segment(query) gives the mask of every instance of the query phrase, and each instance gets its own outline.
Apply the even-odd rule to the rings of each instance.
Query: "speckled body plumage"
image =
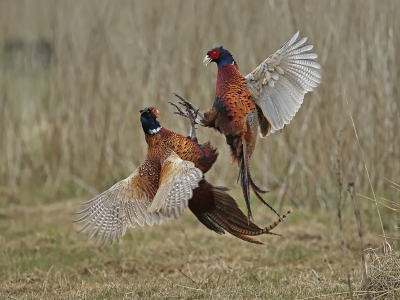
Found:
[[[161,165],[162,159],[170,148],[183,160],[194,162],[195,167],[205,173],[212,167],[218,156],[216,149],[209,144],[211,143],[199,144],[184,136],[164,128],[163,128],[156,134],[145,134],[145,140],[148,145],[148,149],[146,158],[139,168],[139,173],[141,177],[146,177],[144,181],[152,183],[149,185],[147,184],[144,189],[150,198],[153,198],[158,188],[161,174]]]
[[[145,138],[148,145],[148,150],[147,157],[151,157],[156,160],[164,154],[168,149],[172,149],[176,153],[184,160],[191,161],[205,174],[212,166],[215,162],[218,156],[217,150],[210,145],[211,143],[199,144],[189,138],[164,128],[162,128],[159,133],[154,135],[146,134]],[[152,165],[157,162],[152,161]]]
[[[241,135],[247,130],[246,125],[246,119],[248,114],[255,111],[255,105],[251,98],[251,94],[245,90],[246,84],[245,79],[240,74],[237,67],[231,64],[229,64],[222,67],[218,68],[215,99],[212,109],[205,113],[205,125],[214,127],[225,135]]]
[[[212,109],[205,113],[206,126],[214,127],[227,137],[227,142],[231,149],[232,157],[233,162],[239,163],[243,152],[243,137],[246,142],[251,156],[257,139],[253,138],[257,135],[257,127],[258,123],[255,105],[250,93],[246,89],[246,81],[240,73],[236,64],[229,64],[219,68],[218,69],[215,100]],[[214,115],[214,120],[210,123],[210,115]]]

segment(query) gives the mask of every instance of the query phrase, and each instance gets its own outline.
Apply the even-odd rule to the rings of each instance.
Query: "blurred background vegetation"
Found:
[[[90,197],[130,174],[142,161],[146,152],[146,146],[139,120],[139,108],[155,105],[161,112],[160,121],[168,129],[188,134],[188,121],[172,115],[173,109],[166,101],[176,101],[172,93],[180,93],[204,111],[212,105],[217,71],[214,65],[204,68],[202,59],[210,48],[221,44],[232,52],[243,74],[249,73],[263,60],[275,51],[298,30],[313,44],[322,68],[323,83],[313,92],[306,95],[304,104],[292,122],[283,131],[259,140],[252,161],[255,182],[272,192],[266,196],[272,204],[318,209],[331,209],[336,206],[338,191],[347,187],[347,182],[355,182],[356,192],[370,196],[370,189],[361,155],[349,115],[353,116],[374,189],[382,196],[393,199],[395,191],[385,182],[384,177],[400,182],[399,86],[397,82],[400,70],[396,55],[400,46],[400,5],[395,1],[218,1],[173,0],[169,1],[81,1],[0,1],[0,206],[21,203],[31,205],[60,201],[70,197]],[[224,137],[209,129],[199,128],[200,142],[210,140],[222,154],[208,177],[211,182],[231,187],[240,196],[236,183],[237,169],[230,164]],[[343,187],[339,187],[336,173],[340,170],[343,175]],[[344,88],[349,99],[350,109],[344,101]]]
[[[351,111],[376,196],[399,202],[399,193],[384,178],[400,183],[400,66],[397,61],[400,45],[400,2],[396,0],[281,1],[265,0],[241,1],[149,0],[143,1],[69,0],[1,0],[0,8],[0,298],[100,298],[162,299],[171,296],[190,299],[291,299],[325,295],[327,299],[348,299],[350,276],[355,290],[363,290],[362,267],[371,264],[361,259],[361,252],[375,260],[382,248],[382,235],[398,237],[398,214],[380,206],[385,233],[381,229],[374,203],[356,196],[361,215],[364,244],[358,242],[358,228],[351,201],[346,192],[349,183],[354,181],[356,193],[373,197],[350,116]],[[295,212],[275,231],[284,237],[263,237],[268,247],[260,247],[242,242],[228,235],[221,237],[201,226],[191,214],[157,227],[142,227],[129,230],[120,244],[102,248],[85,241],[85,235],[76,235],[71,214],[77,210],[75,204],[86,200],[127,176],[143,161],[147,149],[139,119],[139,110],[147,106],[155,106],[160,110],[160,122],[169,129],[187,135],[189,127],[187,121],[173,114],[174,109],[166,102],[176,100],[172,93],[179,93],[204,111],[212,105],[215,91],[216,66],[203,67],[202,61],[209,48],[222,45],[232,52],[243,74],[247,74],[299,30],[313,44],[322,68],[322,85],[306,96],[300,111],[284,130],[259,140],[252,158],[252,172],[258,185],[271,191],[266,198],[280,213],[291,207]],[[237,169],[231,165],[224,137],[210,129],[198,128],[200,142],[210,140],[222,153],[207,178],[211,183],[232,188],[232,193],[243,207],[241,192],[236,183]],[[275,217],[267,208],[254,209],[255,221],[261,225],[269,224]],[[343,213],[339,228],[337,205]],[[378,283],[395,281],[376,277]],[[396,250],[399,242],[389,240]],[[344,89],[350,102],[347,106]]]

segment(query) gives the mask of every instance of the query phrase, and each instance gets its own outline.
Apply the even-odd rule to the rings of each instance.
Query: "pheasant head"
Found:
[[[141,110],[140,109],[141,118],[140,118],[142,125],[143,130],[145,134],[148,134],[153,135],[157,133],[161,130],[162,126],[160,124],[156,119],[158,118],[158,110],[154,107],[147,107]]]
[[[233,64],[234,60],[230,52],[222,47],[221,45],[220,47],[216,47],[208,51],[206,56],[203,61],[203,64],[207,66],[210,62],[216,62],[218,67],[219,68],[229,64]]]

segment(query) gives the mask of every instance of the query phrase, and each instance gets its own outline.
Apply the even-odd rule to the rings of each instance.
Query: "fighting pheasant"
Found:
[[[297,41],[299,31],[277,51],[260,64],[257,68],[245,77],[240,74],[237,64],[230,52],[222,47],[217,47],[209,50],[203,62],[206,66],[211,62],[215,62],[218,68],[215,99],[212,108],[203,114],[199,113],[203,120],[197,120],[198,124],[214,128],[226,136],[226,143],[230,146],[232,162],[238,164],[239,170],[239,177],[248,212],[248,219],[253,218],[250,206],[250,188],[255,192],[256,197],[277,214],[275,210],[262,198],[261,193],[266,193],[255,184],[251,174],[250,159],[255,147],[259,128],[261,137],[265,137],[269,134],[282,129],[290,122],[301,106],[305,94],[316,88],[321,81],[321,76],[317,70],[321,66],[313,60],[317,58],[317,54],[308,52],[313,48],[313,45],[305,45],[307,38],[303,38]],[[198,110],[185,100],[181,99],[194,110]]]
[[[226,193],[226,188],[213,186],[204,179],[204,175],[212,166],[217,159],[218,153],[209,143],[198,144],[195,136],[194,117],[189,109],[187,114],[191,116],[191,134],[189,138],[168,130],[157,121],[158,113],[155,107],[149,107],[140,111],[140,118],[148,148],[147,155],[143,163],[127,178],[118,182],[109,189],[81,205],[90,205],[85,209],[77,213],[84,216],[73,222],[87,222],[79,232],[91,228],[88,239],[97,234],[97,241],[103,240],[104,245],[110,238],[112,243],[115,239],[119,240],[125,233],[127,228],[147,224],[151,226],[179,217],[187,206],[200,222],[210,229],[220,234],[227,232],[245,241],[258,244],[264,244],[249,237],[264,234],[275,234],[270,231],[280,223],[287,215],[282,216],[279,220],[264,228],[260,228],[252,222],[248,222],[247,218],[239,208],[235,200]]]

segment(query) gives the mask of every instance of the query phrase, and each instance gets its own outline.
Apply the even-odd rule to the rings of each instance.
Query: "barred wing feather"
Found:
[[[162,162],[161,176],[159,182],[159,188],[151,204],[148,208],[149,213],[158,211],[164,215],[172,218],[176,218],[180,216],[188,205],[189,201],[193,196],[193,190],[197,187],[199,182],[203,178],[203,173],[199,169],[195,167],[193,162],[183,160],[174,152],[172,150],[170,156]]]
[[[160,224],[171,218],[164,215],[160,212],[148,212],[147,208],[151,200],[143,188],[146,187],[149,194],[154,192],[148,190],[152,188],[149,182],[148,184],[145,178],[139,176],[139,168],[127,178],[116,183],[110,188],[94,198],[80,205],[90,205],[76,215],[84,215],[73,222],[86,222],[84,226],[78,231],[78,233],[91,228],[88,238],[89,239],[98,233],[96,242],[103,240],[104,245],[110,238],[112,244],[116,238],[119,241],[126,231],[127,227],[135,227],[136,223],[142,226],[146,223],[151,226],[155,223]]]
[[[256,69],[246,76],[247,88],[252,95],[255,102],[261,110],[265,119],[260,119],[260,133],[262,137],[281,129],[290,122],[299,109],[306,93],[311,91],[318,86],[321,81],[321,76],[317,70],[320,69],[320,65],[313,60],[317,58],[317,54],[309,52],[313,47],[313,45],[303,45],[308,41],[306,37],[296,41],[299,35],[298,31],[294,36],[285,43],[281,48],[259,65]],[[265,122],[269,122],[270,126],[265,126]]]

